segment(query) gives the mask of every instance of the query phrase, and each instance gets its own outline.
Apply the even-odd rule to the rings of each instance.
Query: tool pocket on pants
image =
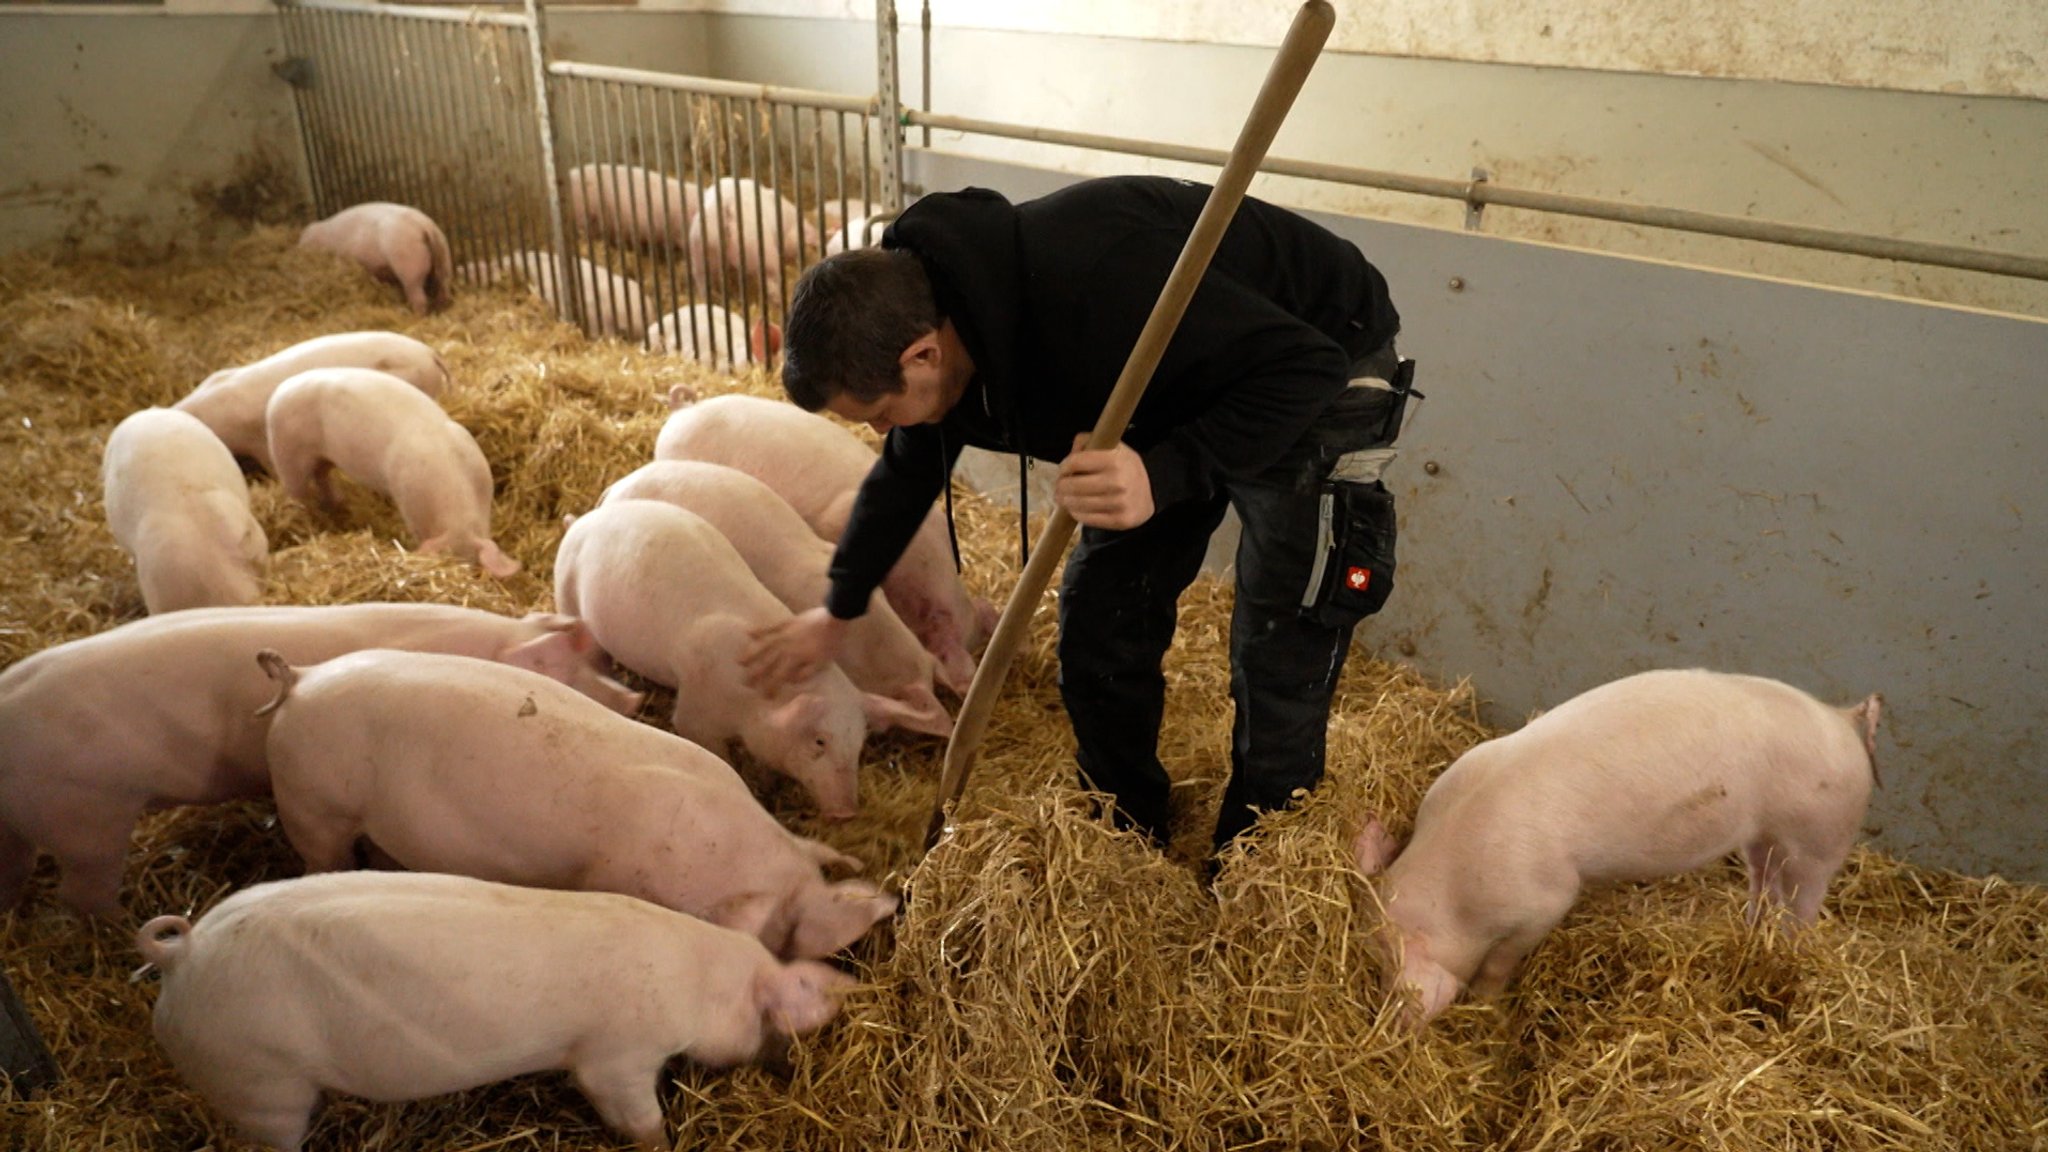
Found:
[[[1396,526],[1394,499],[1381,482],[1359,483],[1330,480],[1320,486],[1316,553],[1302,604],[1303,614],[1328,627],[1351,625],[1379,610],[1385,603],[1394,585]]]

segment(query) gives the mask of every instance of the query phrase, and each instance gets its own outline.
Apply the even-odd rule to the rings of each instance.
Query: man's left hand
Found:
[[[1107,450],[1086,450],[1087,434],[1077,435],[1072,449],[1060,465],[1055,487],[1055,500],[1080,524],[1101,529],[1124,530],[1140,526],[1152,516],[1154,507],[1149,478],[1141,456],[1122,441]]]

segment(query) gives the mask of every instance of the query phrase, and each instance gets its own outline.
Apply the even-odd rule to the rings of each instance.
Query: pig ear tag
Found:
[[[1371,573],[1369,569],[1361,566],[1350,566],[1347,570],[1345,579],[1347,588],[1355,592],[1365,591],[1369,585]]]

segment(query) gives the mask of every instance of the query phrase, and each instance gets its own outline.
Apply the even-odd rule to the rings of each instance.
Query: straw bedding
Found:
[[[1822,925],[1802,936],[1744,930],[1737,868],[1589,895],[1494,1006],[1457,1006],[1418,1040],[1394,1029],[1366,943],[1378,916],[1371,888],[1347,865],[1348,834],[1369,810],[1403,831],[1430,779],[1483,737],[1469,686],[1431,684],[1402,666],[1354,654],[1330,728],[1330,779],[1297,810],[1266,820],[1207,886],[1198,869],[1227,761],[1227,589],[1204,578],[1185,603],[1162,752],[1176,781],[1177,844],[1164,856],[1111,829],[1072,782],[1071,736],[1058,703],[1049,598],[997,712],[963,814],[934,853],[918,852],[943,743],[898,735],[870,742],[859,819],[820,827],[788,787],[762,783],[768,804],[793,826],[861,856],[906,902],[845,960],[865,980],[838,1021],[797,1048],[787,1069],[671,1067],[663,1096],[681,1147],[839,1149],[1328,1148],[2048,1149],[2048,896],[2041,888],[1932,871],[1860,850],[1835,885]],[[719,378],[691,364],[581,337],[513,288],[464,292],[450,311],[422,320],[342,261],[293,250],[289,231],[258,229],[221,260],[130,266],[0,259],[0,463],[8,496],[0,505],[0,663],[141,616],[133,569],[105,529],[96,467],[107,431],[131,409],[174,401],[208,372],[328,331],[393,327],[440,347],[458,379],[448,408],[477,435],[498,476],[497,538],[527,569],[500,583],[449,560],[414,555],[391,508],[348,485],[345,513],[320,518],[256,481],[255,504],[274,546],[270,601],[442,600],[513,613],[547,606],[562,514],[587,510],[605,485],[648,458],[671,384],[773,394],[766,377]],[[241,1146],[168,1067],[148,1031],[155,976],[139,973],[128,929],[81,924],[53,902],[47,862],[20,909],[0,918],[0,960],[63,1068],[63,1083],[30,1101],[0,1091],[0,1149],[155,1149]],[[410,1105],[330,1101],[308,1145],[316,1149],[619,1148],[563,1075],[547,1074]],[[137,833],[123,897],[134,918],[204,909],[238,887],[299,872],[265,804],[243,804],[151,816]],[[1014,576],[1014,513],[963,494],[960,520],[970,585],[1000,601]],[[658,692],[642,715],[659,725],[668,705]]]

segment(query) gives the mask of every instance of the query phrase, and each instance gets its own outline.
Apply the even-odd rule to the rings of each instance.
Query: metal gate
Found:
[[[728,367],[765,360],[797,272],[838,247],[862,246],[900,205],[900,131],[882,111],[894,105],[892,55],[880,67],[881,94],[852,96],[546,59],[544,13],[533,0],[520,15],[331,0],[280,0],[288,62],[279,69],[293,85],[317,213],[324,216],[368,200],[407,203],[431,216],[448,236],[459,281],[473,285],[521,278],[592,336],[609,335]],[[894,20],[883,0],[885,36],[894,37]]]

